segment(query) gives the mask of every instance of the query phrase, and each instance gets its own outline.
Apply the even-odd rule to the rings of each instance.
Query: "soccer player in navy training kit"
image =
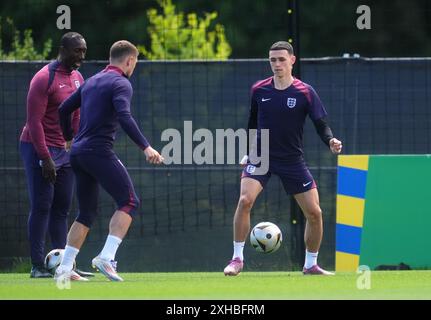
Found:
[[[27,99],[27,119],[20,138],[20,152],[24,163],[30,200],[31,209],[28,221],[28,233],[30,245],[32,269],[30,274],[31,278],[44,278],[53,276],[45,269],[44,263],[45,253],[45,239],[48,230],[53,248],[65,248],[68,227],[67,222],[67,217],[73,195],[73,174],[69,159],[68,148],[71,142],[64,139],[60,126],[58,108],[63,101],[79,88],[84,81],[82,75],[77,71],[85,57],[87,48],[84,38],[76,32],[68,32],[62,36],[58,58],[38,71],[31,81]],[[79,110],[73,113],[73,130],[77,133],[79,122]]]
[[[143,150],[147,160],[153,164],[159,164],[163,161],[163,157],[149,145],[147,139],[143,136],[131,114],[130,105],[133,92],[131,84],[128,79],[132,74],[137,63],[138,51],[136,47],[128,41],[122,40],[113,44],[110,50],[110,64],[102,71],[88,79],[76,92],[63,102],[59,109],[63,133],[66,138],[72,138],[72,129],[70,115],[80,107],[81,113],[81,120],[78,134],[75,136],[71,151],[71,164],[76,177],[79,213],[69,232],[63,259],[55,274],[55,279],[87,280],[72,270],[73,263],[88,233],[97,214],[99,184],[113,197],[117,205],[117,209],[112,216],[109,227],[109,233],[102,251],[92,261],[92,265],[112,281],[124,280],[117,274],[115,256],[117,250],[128,230],[135,212],[139,205],[139,201],[127,170],[113,151],[113,145],[119,123],[128,136]]]
[[[251,96],[251,105],[248,125],[248,129],[258,129],[257,145],[260,146],[259,129],[269,129],[269,171],[265,174],[253,174],[255,167],[248,161],[242,173],[240,197],[234,218],[234,250],[233,257],[224,270],[224,275],[235,276],[239,274],[243,268],[244,263],[243,250],[245,241],[250,229],[250,212],[257,197],[263,189],[272,174],[280,176],[285,192],[293,195],[305,215],[306,223],[304,238],[306,246],[306,255],[303,273],[307,275],[330,275],[334,274],[319,267],[317,263],[317,258],[323,234],[322,212],[319,203],[319,198],[316,184],[304,161],[303,152],[303,129],[306,117],[309,116],[314,123],[317,133],[334,154],[340,154],[342,147],[342,143],[334,137],[326,121],[327,113],[319,97],[313,88],[309,85],[292,76],[292,67],[296,60],[291,43],[280,41],[273,44],[269,51],[269,60],[274,75],[253,85]]]

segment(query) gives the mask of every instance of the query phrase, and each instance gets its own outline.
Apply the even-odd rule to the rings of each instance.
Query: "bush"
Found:
[[[209,30],[212,22],[217,16],[217,12],[206,13],[204,18],[200,18],[194,13],[187,14],[185,23],[185,14],[181,12],[176,13],[175,6],[171,0],[157,0],[164,13],[159,15],[156,9],[151,9],[147,11],[150,25],[148,29],[151,41],[150,49],[146,49],[142,44],[138,46],[139,51],[149,60],[195,59],[215,59],[224,60],[228,58],[231,53],[231,48],[226,38],[224,28],[221,24],[216,24],[213,31]]]
[[[11,42],[9,45],[10,50],[6,53],[3,49],[3,42],[1,37],[0,40],[0,60],[43,60],[47,59],[52,47],[52,41],[53,40],[49,39],[44,43],[42,52],[38,52],[35,47],[31,29],[26,29],[23,33],[24,35],[22,40],[20,31],[15,28],[13,20],[7,17],[5,22],[7,29],[10,29],[11,35]],[[0,17],[0,34],[4,34],[2,32],[3,23],[1,15]]]

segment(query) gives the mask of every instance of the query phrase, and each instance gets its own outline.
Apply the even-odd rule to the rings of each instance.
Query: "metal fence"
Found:
[[[121,132],[115,146],[116,151],[129,171],[142,202],[139,212],[118,254],[120,261],[124,261],[122,270],[141,271],[220,270],[231,256],[232,232],[232,219],[239,194],[239,180],[241,169],[233,165],[174,165],[154,168],[146,163],[143,153]],[[415,58],[407,59],[320,58],[302,60],[302,80],[312,85],[320,96],[329,114],[329,122],[336,136],[344,142],[344,154],[422,154],[430,152],[431,140],[430,107],[431,59]],[[161,132],[170,127],[182,132],[184,121],[192,121],[194,129],[244,128],[247,124],[250,86],[256,81],[268,77],[271,73],[267,60],[232,60],[221,62],[196,61],[166,62],[139,62],[131,80],[134,88],[132,112],[143,131],[156,149],[160,149],[167,143],[161,141]],[[45,62],[0,62],[0,147],[0,258],[28,255],[26,228],[28,215],[28,199],[22,162],[18,152],[18,138],[25,121],[27,89],[32,76],[43,66]],[[302,226],[277,177],[273,177],[252,211],[252,223],[268,220],[278,224],[283,232],[285,240],[282,249],[270,256],[257,255],[248,245],[246,249],[249,270],[292,270],[300,268],[302,253]],[[334,267],[335,234],[336,159],[319,139],[309,119],[304,132],[305,158],[318,184],[322,208],[324,213],[324,237],[319,260],[327,267]],[[108,222],[115,207],[113,201],[103,192],[101,199],[99,216],[79,257],[85,264],[101,248],[108,229]],[[80,70],[86,78],[104,68],[105,62],[86,62]],[[76,200],[70,214],[71,222],[76,215]]]

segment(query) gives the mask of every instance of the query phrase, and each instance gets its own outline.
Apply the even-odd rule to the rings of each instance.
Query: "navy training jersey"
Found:
[[[120,69],[114,66],[110,65],[102,71],[88,79],[76,92],[63,102],[59,109],[62,128],[65,136],[71,135],[69,114],[75,109],[81,107],[81,116],[79,130],[73,141],[71,154],[90,153],[104,154],[113,152],[113,145],[119,124],[128,135],[142,150],[150,145],[144,136],[143,136],[131,114],[130,106],[133,90],[130,82]]]
[[[251,105],[249,123],[249,129],[258,129],[257,142],[258,140],[258,151],[260,155],[260,129],[269,129],[269,159],[279,161],[286,163],[297,163],[303,160],[303,129],[307,115],[313,120],[317,120],[328,115],[320,99],[314,89],[309,85],[295,78],[292,84],[287,88],[283,90],[279,90],[274,87],[273,76],[264,80],[259,81],[253,85],[251,96]]]

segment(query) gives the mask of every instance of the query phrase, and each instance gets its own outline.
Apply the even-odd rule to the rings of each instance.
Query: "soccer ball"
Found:
[[[46,255],[45,260],[45,266],[48,271],[52,274],[54,275],[57,268],[61,263],[65,250],[63,249],[53,249]],[[76,261],[74,261],[73,264],[73,269],[77,268],[76,267]]]
[[[45,258],[45,266],[48,271],[52,274],[55,274],[55,272],[57,268],[61,263],[64,253],[65,249],[54,249],[48,253]],[[74,261],[73,267],[75,270],[76,265]]]
[[[281,244],[282,240],[282,234],[278,226],[270,222],[261,222],[256,225],[252,230],[250,234],[250,241],[252,246],[256,251],[264,253],[270,253],[274,252],[278,250]]]
[[[64,249],[54,249],[48,253],[45,258],[45,266],[48,271],[52,274],[54,274],[57,268],[60,264],[62,260],[64,253]]]

